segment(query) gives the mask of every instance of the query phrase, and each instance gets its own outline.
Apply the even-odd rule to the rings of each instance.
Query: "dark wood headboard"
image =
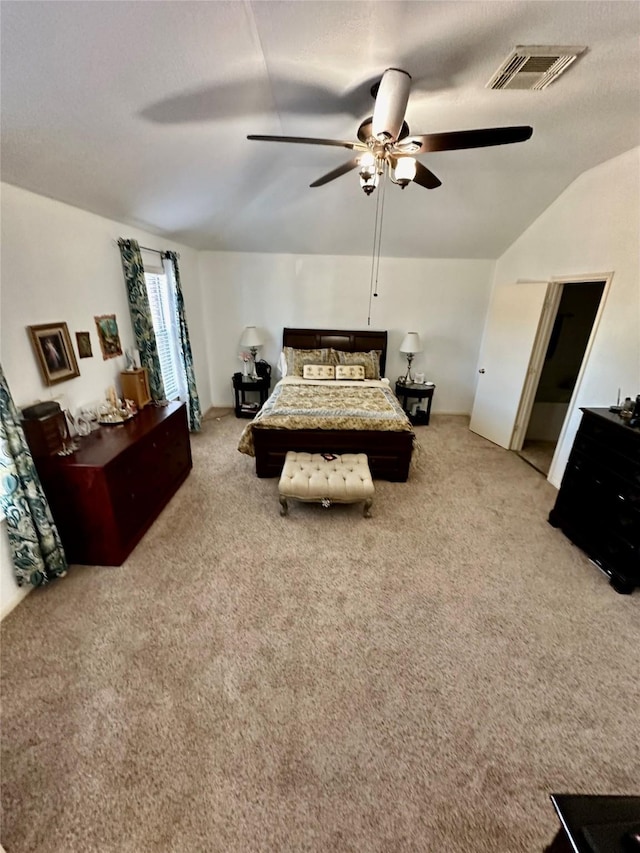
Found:
[[[335,349],[350,352],[367,352],[371,350],[381,350],[380,363],[380,375],[385,376],[387,341],[387,331],[365,330],[333,330],[315,329],[283,328],[283,345],[300,349],[312,349],[324,347],[331,347]]]

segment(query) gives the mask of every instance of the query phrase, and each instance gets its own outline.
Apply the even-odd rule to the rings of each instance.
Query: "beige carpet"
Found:
[[[547,476],[549,472],[554,453],[556,448],[557,442],[553,441],[533,440],[525,440],[522,448],[519,452],[520,456],[537,470]]]
[[[27,597],[2,624],[2,841],[8,853],[163,853],[285,851],[429,851],[447,853],[540,851],[557,830],[549,792],[639,793],[640,755],[638,735],[640,593],[620,597],[579,551],[545,521],[556,491],[526,463],[469,432],[464,418],[434,416],[430,427],[420,427],[420,465],[405,485],[377,481],[373,520],[363,520],[359,505],[330,508],[295,503],[288,518],[280,518],[276,480],[256,480],[252,461],[234,450],[245,422],[229,416],[206,419],[204,432],[192,440],[195,470],[125,565],[117,569],[73,567],[67,577]]]

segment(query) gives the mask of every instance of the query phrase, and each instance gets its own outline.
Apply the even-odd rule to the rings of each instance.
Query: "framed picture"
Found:
[[[122,351],[115,314],[110,315],[101,315],[94,318],[96,323],[100,344],[104,360],[122,355]]]
[[[80,374],[72,346],[67,324],[63,322],[52,323],[29,326],[28,329],[45,385],[52,385],[79,376]]]
[[[76,332],[76,339],[79,357],[81,358],[88,358],[93,356],[90,336],[90,332]]]

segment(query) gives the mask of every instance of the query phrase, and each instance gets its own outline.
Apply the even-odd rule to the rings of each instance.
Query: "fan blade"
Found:
[[[321,186],[339,177],[356,168],[359,164],[359,158],[353,158],[353,159],[331,171],[309,185],[313,187]]]
[[[417,160],[416,163],[416,173],[413,179],[414,182],[428,189],[434,189],[441,185],[441,182],[434,173],[433,173]]]
[[[528,126],[515,126],[438,133],[421,135],[411,135],[411,139],[421,143],[420,153],[476,148],[523,142],[529,139],[534,131]]]
[[[366,150],[367,146],[356,142],[315,138],[265,135],[248,135],[246,139],[253,140],[292,143],[322,145],[341,147],[353,150]]]
[[[396,141],[401,131],[407,106],[411,82],[411,76],[404,70],[389,67],[384,73],[375,96],[375,102],[372,123],[372,134],[380,142]]]

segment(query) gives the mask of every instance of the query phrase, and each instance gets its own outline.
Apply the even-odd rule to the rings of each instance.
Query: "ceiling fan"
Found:
[[[401,69],[389,68],[371,91],[375,101],[373,116],[366,119],[360,124],[357,133],[358,141],[350,141],[303,137],[260,135],[248,135],[249,140],[336,146],[358,151],[358,155],[310,184],[311,188],[321,186],[359,167],[360,183],[367,196],[373,192],[385,170],[391,181],[404,189],[411,181],[430,190],[442,185],[438,177],[415,158],[414,154],[492,146],[527,141],[534,131],[528,126],[503,127],[428,134],[413,134],[404,120],[412,77]]]

